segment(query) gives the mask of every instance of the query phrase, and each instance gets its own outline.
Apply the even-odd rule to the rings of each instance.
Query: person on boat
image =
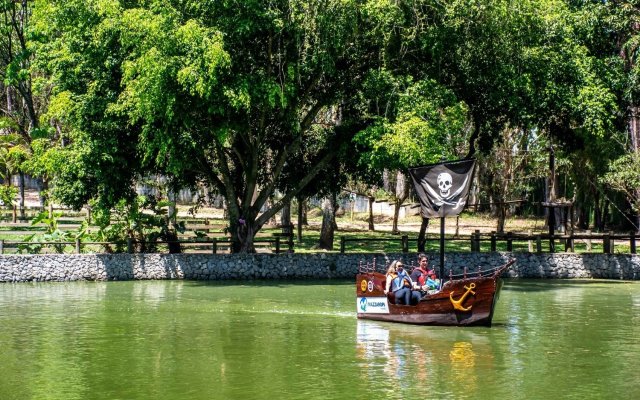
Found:
[[[385,294],[392,293],[397,304],[409,305],[418,303],[421,297],[417,291],[411,290],[414,288],[414,284],[410,277],[404,269],[404,265],[400,261],[396,260],[388,268],[387,273],[386,286],[384,292]]]
[[[427,274],[427,278],[425,282],[424,287],[426,290],[435,290],[439,289],[440,285],[440,281],[441,280],[437,279],[436,274],[434,270],[430,270]]]
[[[425,284],[428,277],[428,267],[429,261],[427,255],[421,252],[418,257],[418,267],[414,268],[410,276],[412,280],[416,285],[415,289],[421,289]]]
[[[436,279],[435,270],[428,270],[429,262],[427,255],[421,252],[418,257],[418,266],[412,271],[411,278],[416,285],[415,289],[420,290],[422,297],[430,292],[439,289],[439,280]]]

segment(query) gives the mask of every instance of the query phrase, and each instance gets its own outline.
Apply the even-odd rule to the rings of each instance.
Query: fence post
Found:
[[[615,232],[611,234],[610,241],[610,254],[614,254],[615,252]]]
[[[80,254],[81,252],[80,243],[80,239],[76,238],[75,241],[75,250],[76,254]]]
[[[555,233],[551,233],[549,240],[550,250],[551,253],[554,253],[555,251],[555,239],[554,237]]]
[[[471,238],[471,251],[473,252],[477,252],[479,251],[478,244],[478,238],[479,230],[476,230],[472,233]]]
[[[573,253],[574,251],[574,245],[573,230],[571,230],[569,234],[569,238],[566,239],[565,246],[565,252],[569,252]]]
[[[294,236],[290,235],[287,242],[288,246],[288,251],[289,253],[293,253],[294,251],[294,244],[293,237]]]
[[[404,253],[408,253],[409,249],[408,248],[408,237],[407,235],[403,235],[401,238],[402,248],[402,252]]]
[[[4,239],[1,239],[0,242],[0,254],[3,254],[4,252]]]
[[[610,235],[608,232],[603,235],[603,253],[606,254],[611,254],[611,242]]]
[[[345,253],[345,249],[346,241],[344,236],[341,236],[340,241],[340,253],[343,254]]]
[[[133,242],[132,238],[127,238],[127,252],[131,254],[133,253]]]
[[[636,254],[636,244],[635,231],[631,231],[630,236],[630,250],[631,254]]]
[[[513,249],[512,232],[507,232],[507,251],[512,253]]]
[[[276,248],[275,253],[278,254],[280,253],[280,236],[278,236],[275,238],[275,242]]]
[[[491,233],[491,252],[495,252],[496,250],[496,243],[497,237],[496,239],[496,234],[493,230]]]
[[[533,242],[531,238],[532,238],[532,231],[530,230],[529,229],[527,234],[528,236],[528,250],[531,254],[533,251]]]
[[[214,237],[212,243],[212,253],[215,254],[217,253],[217,238]]]
[[[586,240],[586,250],[587,252],[591,252],[592,250],[591,231],[592,230],[587,230],[586,233],[588,237]]]
[[[542,253],[542,242],[541,237],[542,236],[538,235],[536,237],[536,252],[538,253]]]
[[[17,222],[17,207],[15,204],[13,207],[13,211],[12,222],[15,223]]]

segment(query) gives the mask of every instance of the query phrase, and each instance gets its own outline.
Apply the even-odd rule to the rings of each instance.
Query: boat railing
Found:
[[[453,274],[451,269],[449,272],[449,280],[463,279],[481,277],[487,277],[492,276],[511,265],[515,262],[515,259],[511,259],[506,264],[502,265],[492,268],[487,269],[483,269],[479,266],[474,269],[469,269],[465,267],[462,274]]]
[[[361,260],[359,263],[358,269],[359,273],[370,273],[377,272],[376,267],[376,262],[374,258],[373,262],[369,263],[365,263]]]

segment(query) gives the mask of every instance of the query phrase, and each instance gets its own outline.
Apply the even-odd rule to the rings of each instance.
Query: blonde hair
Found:
[[[397,271],[398,264],[400,264],[399,266],[403,267],[403,263],[402,262],[398,260],[394,260],[389,266],[387,270],[387,274],[394,273],[398,272]]]

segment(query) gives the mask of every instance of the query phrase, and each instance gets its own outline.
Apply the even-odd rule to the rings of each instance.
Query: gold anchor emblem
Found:
[[[472,290],[475,289],[476,285],[475,283],[470,283],[469,287],[465,286],[463,287],[468,290],[463,294],[459,300],[454,300],[452,296],[453,296],[454,292],[450,292],[450,300],[455,310],[464,311],[468,311],[473,307],[471,306],[470,306],[466,308],[462,306],[462,304],[469,293],[470,293],[475,296],[475,292]]]

